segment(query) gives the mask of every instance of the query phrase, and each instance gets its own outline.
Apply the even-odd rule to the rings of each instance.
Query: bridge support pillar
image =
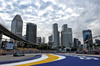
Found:
[[[14,40],[14,48],[18,47],[17,46],[17,40]]]
[[[2,36],[3,34],[0,30],[0,47],[1,49],[2,40]]]

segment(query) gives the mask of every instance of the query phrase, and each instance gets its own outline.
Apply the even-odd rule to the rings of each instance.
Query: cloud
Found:
[[[69,27],[72,28],[73,32],[73,37],[79,38],[82,42],[83,41],[82,36],[82,30],[89,29],[91,29],[93,33],[93,36],[100,34],[99,30],[99,26],[96,24],[99,24],[100,18],[100,11],[99,13],[100,9],[100,0],[27,0],[29,1],[23,0],[12,0],[14,1],[6,0],[1,0],[0,3],[0,13],[1,19],[2,17],[5,23],[2,24],[8,24],[10,25],[6,25],[10,30],[11,24],[11,22],[15,15],[17,14],[21,15],[22,18],[24,23],[22,24],[24,24],[23,29],[23,36],[26,32],[26,23],[30,22],[33,23],[37,24],[38,28],[38,36],[47,37],[51,34],[52,34],[52,24],[54,23],[58,23],[59,27],[59,31],[61,31],[62,28],[61,28],[63,24],[68,24]]]

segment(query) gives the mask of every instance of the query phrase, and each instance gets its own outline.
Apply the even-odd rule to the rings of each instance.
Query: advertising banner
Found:
[[[13,49],[13,43],[7,43],[6,45],[6,49]]]

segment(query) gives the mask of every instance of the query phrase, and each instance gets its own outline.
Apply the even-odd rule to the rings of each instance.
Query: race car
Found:
[[[13,56],[15,57],[19,56],[17,57],[24,56],[25,56],[24,53],[14,53]]]

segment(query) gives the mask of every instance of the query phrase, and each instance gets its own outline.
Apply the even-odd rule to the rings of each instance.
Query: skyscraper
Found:
[[[58,47],[60,47],[60,32],[58,30]]]
[[[68,28],[68,39],[70,46],[71,48],[72,46],[72,29],[70,28]]]
[[[26,36],[26,40],[27,40],[32,43],[36,44],[36,40],[37,32],[37,25],[32,23],[27,23]]]
[[[83,38],[84,44],[92,44],[93,43],[92,36],[92,31],[90,30],[83,30]]]
[[[11,32],[22,38],[22,34],[23,22],[21,16],[17,14],[12,21],[11,28]]]
[[[52,35],[50,35],[49,38],[49,42],[52,42]]]
[[[69,48],[70,47],[68,39],[68,31],[67,24],[65,24],[62,26],[61,37],[61,46],[64,47]]]
[[[74,38],[74,48],[78,48],[78,39],[76,38]]]
[[[42,38],[42,42],[44,45],[45,41],[45,37]]]
[[[57,49],[59,45],[59,39],[58,28],[58,24],[56,23],[54,24],[53,25],[53,42],[54,42],[52,46],[52,48],[56,48]]]
[[[53,45],[53,35],[50,35],[48,38],[49,42],[48,40],[48,45],[51,46]]]
[[[41,45],[41,37],[37,37],[37,44],[40,45]]]

